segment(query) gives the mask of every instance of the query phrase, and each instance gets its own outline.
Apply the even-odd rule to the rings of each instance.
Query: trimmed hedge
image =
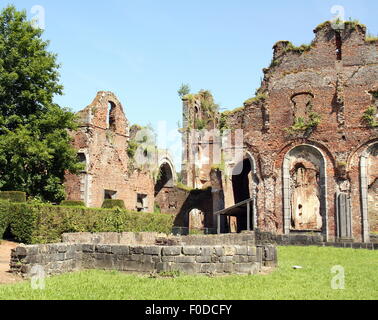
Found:
[[[60,205],[62,206],[75,207],[85,207],[85,203],[82,201],[65,200],[63,201],[62,201]]]
[[[10,226],[11,232],[17,241],[27,244],[43,244],[60,242],[62,233],[89,232],[93,233],[100,232],[159,232],[168,234],[172,232],[174,217],[173,215],[130,212],[118,209],[113,210],[105,209],[93,209],[81,207],[70,207],[22,203],[11,203],[7,201],[0,201],[0,240],[8,226]]]
[[[117,208],[124,209],[126,208],[123,200],[109,199],[105,199],[103,203],[102,208],[109,209],[113,209]]]
[[[17,191],[0,191],[0,200],[8,200],[11,202],[21,203],[26,202],[26,193]]]

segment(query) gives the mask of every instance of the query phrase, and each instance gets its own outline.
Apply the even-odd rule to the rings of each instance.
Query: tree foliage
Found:
[[[191,93],[190,92],[191,90],[189,85],[187,84],[182,84],[179,90],[178,91],[178,95],[182,98],[187,95]]]
[[[77,173],[82,168],[77,159],[76,151],[70,145],[69,131],[77,128],[74,114],[68,110],[60,107],[53,102],[54,95],[62,95],[63,86],[59,83],[59,66],[56,61],[56,55],[51,53],[47,49],[49,42],[42,40],[42,30],[33,28],[31,24],[27,19],[25,12],[19,12],[12,6],[8,6],[0,14],[0,189],[24,191],[30,196],[37,196],[49,201],[59,201],[64,199],[64,189],[62,185],[65,172]]]

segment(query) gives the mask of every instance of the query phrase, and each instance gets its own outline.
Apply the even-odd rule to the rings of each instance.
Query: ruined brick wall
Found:
[[[176,216],[174,223],[174,227],[181,229],[177,230],[184,233],[189,232],[191,215],[190,215],[193,209],[198,210],[204,214],[204,219],[198,227],[198,232],[202,229],[213,229],[215,230],[216,226],[213,213],[215,212],[212,189],[210,188],[203,190],[186,190],[176,187],[171,188],[163,188],[156,198],[156,204],[158,204],[162,212],[170,213]]]
[[[154,205],[154,180],[150,172],[145,170],[135,169],[130,165],[130,160],[127,153],[129,137],[129,126],[121,104],[113,93],[107,92],[99,92],[91,105],[78,113],[81,122],[79,130],[72,133],[73,145],[78,151],[86,167],[80,176],[67,175],[65,184],[68,200],[82,200],[90,207],[101,207],[107,192],[109,197],[124,200],[127,210],[138,210],[138,194],[145,196],[144,211],[153,211]]]
[[[373,208],[376,204],[374,151],[369,151],[378,141],[377,130],[362,121],[368,106],[377,106],[378,88],[378,41],[366,41],[366,27],[357,23],[347,22],[341,30],[334,29],[331,23],[327,22],[316,28],[314,40],[310,46],[297,48],[287,41],[280,41],[274,47],[274,56],[271,66],[264,70],[264,79],[255,99],[246,100],[243,108],[222,114],[227,118],[228,126],[233,129],[242,129],[244,134],[244,159],[250,159],[252,169],[248,175],[249,187],[236,183],[231,173],[238,164],[230,162],[226,164],[223,177],[223,187],[226,207],[233,206],[239,188],[249,188],[249,196],[254,199],[257,228],[281,234],[286,234],[300,230],[294,226],[291,213],[294,203],[299,211],[312,206],[299,203],[293,190],[300,187],[298,177],[292,172],[313,172],[311,180],[315,191],[306,191],[319,198],[320,204],[316,201],[322,216],[322,235],[325,240],[347,239],[357,241],[368,241],[376,232],[376,212]],[[301,130],[288,130],[300,120],[307,125],[320,116],[320,123]],[[303,226],[311,232],[317,229],[309,224]],[[301,145],[308,145],[306,153]],[[291,152],[292,161],[287,160]]]

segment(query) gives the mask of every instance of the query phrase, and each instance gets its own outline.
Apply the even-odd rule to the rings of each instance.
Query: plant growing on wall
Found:
[[[290,134],[304,132],[312,131],[313,130],[320,124],[321,120],[321,116],[315,112],[311,112],[309,115],[308,120],[305,119],[301,117],[296,118],[293,126],[284,130]]]
[[[179,90],[178,89],[178,94],[180,98],[184,98],[185,96],[189,95],[191,90],[189,85],[187,84],[182,84]]]
[[[377,114],[377,108],[374,106],[370,106],[364,113],[362,119],[363,124],[367,125],[369,127],[374,128],[378,127]]]

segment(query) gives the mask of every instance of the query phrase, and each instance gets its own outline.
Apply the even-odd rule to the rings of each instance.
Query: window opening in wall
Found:
[[[104,193],[104,198],[105,200],[109,200],[116,199],[117,191],[107,190],[105,190]]]
[[[114,103],[110,101],[109,100],[108,106],[107,123],[107,128],[110,129],[114,130],[115,128],[115,116],[114,112],[116,107]]]
[[[143,194],[137,194],[137,201],[136,210],[139,212],[146,212],[148,209],[147,199],[147,195]]]
[[[82,172],[85,172],[86,170],[86,168],[87,162],[85,153],[79,152],[77,155],[78,160],[82,165],[83,163],[83,167]]]
[[[342,60],[342,40],[340,32],[336,32],[336,46],[337,60],[340,61]]]

